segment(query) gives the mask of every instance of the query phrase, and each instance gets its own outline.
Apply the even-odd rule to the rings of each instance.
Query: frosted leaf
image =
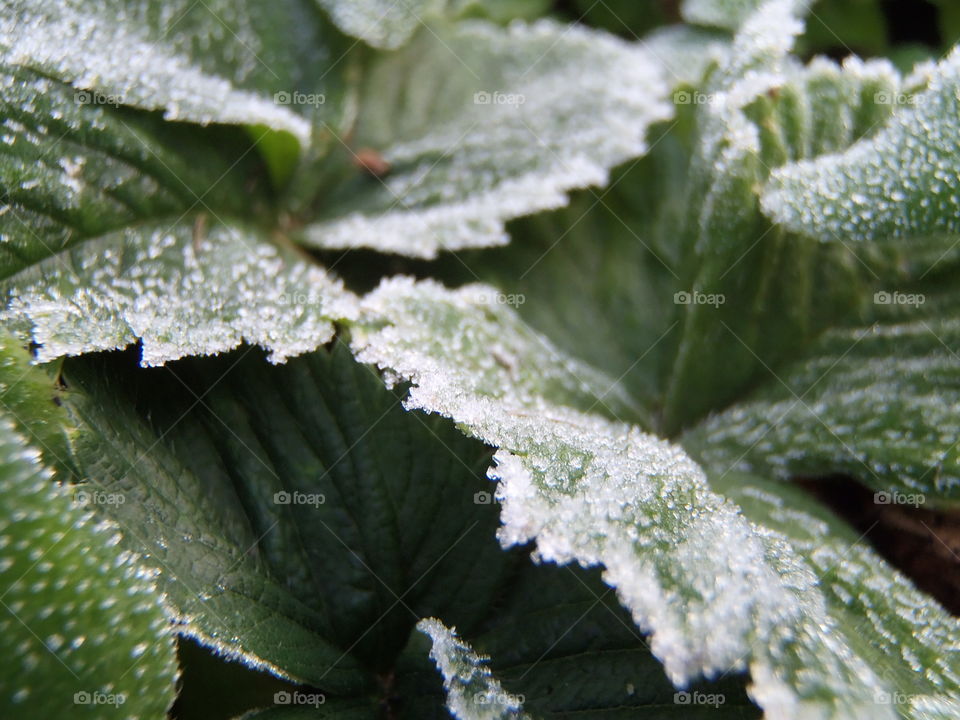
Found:
[[[604,566],[604,576],[641,629],[652,633],[651,647],[676,685],[739,667],[751,670],[754,697],[775,717],[799,717],[805,712],[843,719],[873,708],[873,693],[887,689],[846,635],[840,633],[818,588],[816,572],[782,538],[742,517],[737,507],[711,490],[701,469],[679,448],[630,426],[562,405],[533,389],[537,374],[549,375],[565,361],[554,355],[520,357],[513,373],[489,360],[491,334],[506,348],[516,344],[506,311],[493,315],[469,298],[474,290],[446,291],[433,284],[389,280],[365,299],[361,324],[352,332],[358,357],[412,383],[406,405],[452,417],[468,432],[498,448],[490,476],[499,481],[497,495],[502,504],[500,539],[504,546],[536,542],[535,557],[542,561]],[[894,717],[881,707],[873,717]],[[476,330],[485,320],[487,331]]]
[[[771,171],[796,157],[809,157],[845,147],[873,131],[892,109],[873,100],[876,92],[896,92],[901,78],[888,62],[851,59],[840,65],[820,58],[803,67],[788,51],[802,25],[797,17],[799,3],[777,0],[767,3],[744,23],[726,60],[712,73],[697,100],[698,134],[685,194],[689,212],[679,233],[686,285],[679,290],[716,302],[688,302],[683,308],[682,334],[663,403],[664,429],[672,433],[716,407],[727,405],[768,374],[768,369],[791,359],[827,327],[854,313],[875,279],[866,259],[842,244],[825,246],[808,238],[792,236],[769,221],[760,208],[760,193]],[[724,362],[709,361],[719,342],[724,344]]]
[[[779,374],[782,381],[769,384],[753,396],[706,421],[687,438],[686,446],[696,448],[706,465],[781,477],[843,473],[857,477],[880,493],[916,496],[931,504],[938,502],[956,503],[960,496],[960,459],[956,445],[956,408],[960,402],[953,380],[958,362],[952,350],[960,339],[960,327],[956,320],[924,320],[830,332],[809,351],[806,357]]]
[[[194,226],[157,223],[112,233],[50,258],[6,280],[2,286],[5,304],[0,317],[39,344],[38,357],[41,361],[99,350],[120,348],[141,340],[143,365],[156,365],[188,355],[221,353],[247,341],[267,348],[274,363],[314,349],[328,342],[335,332],[330,318],[348,318],[353,314],[351,295],[323,269],[280,251],[257,234],[238,227],[215,225],[200,238]]]
[[[736,30],[759,6],[763,4],[763,0],[684,0],[681,9],[684,19],[690,23],[720,27],[732,30]]]
[[[167,35],[184,13],[174,14],[180,4],[189,9],[191,3],[173,3],[160,15],[170,23],[166,30],[154,29],[145,21],[152,15],[146,3],[111,1],[107,6],[82,0],[6,0],[0,15],[0,60],[11,65],[21,65],[47,73],[72,84],[78,91],[78,103],[131,105],[149,110],[163,110],[166,118],[208,123],[260,124],[293,134],[303,146],[310,141],[310,124],[287,108],[275,103],[271,94],[240,89],[228,78],[208,72],[174,42],[190,23]],[[242,54],[247,62],[254,51],[233,33],[235,65]],[[203,24],[208,30],[224,23],[213,15]],[[276,91],[289,90],[281,85]]]
[[[489,485],[482,475],[490,450],[439,417],[414,416],[403,410],[398,393],[387,391],[377,373],[355,361],[342,342],[271,367],[257,349],[243,349],[217,358],[188,358],[159,370],[137,368],[129,357],[113,353],[65,359],[60,368],[69,390],[63,401],[77,425],[71,448],[77,468],[105,493],[122,493],[127,502],[98,508],[123,526],[125,543],[157,566],[158,581],[183,632],[247,664],[339,694],[369,698],[378,686],[372,661],[391,662],[406,644],[417,620],[408,609],[472,627],[487,616],[515,559],[502,552],[492,538],[498,521],[495,505],[474,504],[474,495]],[[418,671],[431,671],[424,652]]]
[[[699,86],[708,67],[713,63],[720,62],[726,58],[730,50],[730,41],[728,37],[713,32],[684,25],[673,25],[655,30],[642,40],[642,46],[663,67],[666,79],[674,85],[681,84]]]
[[[737,473],[724,473],[722,477],[710,476],[715,488],[736,501],[751,520],[768,528],[769,535],[789,544],[814,571],[834,621],[833,630],[851,639],[851,646],[876,675],[896,682],[879,684],[859,712],[838,717],[903,717],[912,720],[949,720],[960,712],[960,623],[893,569],[846,524],[799,489],[786,484]],[[765,691],[755,687],[754,696],[773,717],[804,717],[786,697],[772,698],[775,704],[764,704]],[[795,664],[788,669],[793,681],[801,680],[818,661],[807,657],[807,664]]]
[[[387,57],[371,73],[362,104],[356,145],[377,148],[393,169],[379,181],[372,179],[330,199],[331,214],[306,229],[305,243],[326,248],[370,248],[431,259],[440,251],[507,243],[505,220],[565,204],[569,189],[606,183],[608,168],[645,152],[645,128],[670,116],[671,106],[665,101],[669,88],[662,65],[642,48],[596,31],[544,21],[531,24],[516,23],[506,29],[481,21],[469,21],[422,34],[398,56]]]
[[[421,24],[444,6],[443,0],[315,0],[319,5],[326,9],[332,18],[343,31],[379,48],[395,49],[407,42]]]
[[[71,86],[24,68],[13,68],[0,64],[0,137],[4,151],[0,156],[0,191],[4,199],[0,220],[0,277],[6,277],[83,240],[159,217],[170,218],[185,217],[202,206],[215,207],[224,214],[239,215],[258,199],[254,186],[244,185],[255,169],[253,153],[239,159],[229,153],[230,136],[213,130],[196,135],[189,126],[165,123],[155,115],[126,113],[110,106],[77,103]]]
[[[522,711],[522,703],[506,692],[487,666],[488,660],[480,656],[466,643],[457,636],[455,629],[449,629],[436,619],[425,619],[418,622],[417,629],[429,636],[433,644],[430,654],[442,675],[447,695],[447,705],[452,715],[459,720],[505,720],[509,718],[528,718]]]
[[[878,93],[873,102],[898,110],[882,129],[842,153],[787,165],[773,173],[763,195],[763,208],[773,219],[791,229],[827,241],[839,238],[860,241],[909,238],[960,231],[960,187],[958,183],[960,148],[960,99],[960,50],[955,50],[936,67],[927,67],[911,81],[923,86],[915,87],[908,84],[897,93]]]
[[[0,475],[4,489],[0,497],[0,586],[1,590],[0,645],[5,660],[0,676],[0,713],[5,717],[72,717],[98,706],[122,713],[123,717],[162,717],[174,699],[177,668],[174,638],[151,573],[130,552],[116,552],[117,527],[94,520],[86,506],[95,501],[83,487],[59,488],[41,464],[39,453],[31,448],[17,430],[9,412],[0,413]]]

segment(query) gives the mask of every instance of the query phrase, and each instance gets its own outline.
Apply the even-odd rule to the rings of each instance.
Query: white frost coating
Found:
[[[84,243],[77,249],[45,261],[37,268],[25,271],[3,283],[8,300],[0,318],[27,333],[39,344],[38,360],[47,361],[61,356],[124,347],[139,339],[143,341],[142,364],[157,365],[188,355],[225,352],[245,341],[269,349],[274,363],[317,348],[334,337],[332,318],[351,318],[355,312],[353,296],[321,268],[279,254],[275,247],[242,230],[217,226],[202,240],[194,240],[192,227],[181,225],[171,228],[163,226],[130,229]]]
[[[707,419],[687,439],[701,450],[698,455],[708,466],[732,468],[782,478],[819,473],[824,467],[858,476],[877,491],[925,494],[927,500],[954,502],[960,495],[960,459],[955,442],[959,431],[956,412],[960,399],[954,379],[958,363],[951,349],[960,341],[960,320],[926,319],[914,322],[835,330],[827,332],[800,363],[779,373],[782,381]]]
[[[731,49],[730,41],[714,33],[682,25],[672,25],[655,30],[641,40],[642,47],[663,67],[667,81],[674,85],[683,84],[699,86],[705,72],[712,63],[718,63],[727,57]]]
[[[902,93],[901,106],[883,129],[842,153],[791,164],[774,171],[762,197],[763,209],[774,219],[791,229],[826,240],[841,238],[864,241],[907,238],[940,233],[954,233],[960,230],[960,73],[960,49],[956,49],[934,69],[927,65],[913,80],[926,76],[930,85],[923,91]]]
[[[395,49],[406,43],[425,19],[430,19],[431,14],[442,6],[441,0],[316,0],[330,15],[336,24],[346,33],[359,38],[376,47],[388,49]]]
[[[353,210],[307,228],[307,243],[337,249],[362,247],[433,259],[439,251],[506,244],[505,220],[565,205],[568,190],[607,183],[609,168],[646,152],[645,131],[651,124],[671,117],[670,86],[663,64],[650,52],[600,32],[543,21],[532,24],[515,23],[507,29],[479,21],[461,23],[440,41],[429,35],[405,49],[404,61],[376,70],[363,112],[368,126],[366,143],[379,148],[395,170],[381,183],[372,182]],[[413,116],[401,100],[430,92],[431,112]],[[456,87],[437,92],[435,85],[445,80],[432,75],[437,67],[457,74]],[[396,87],[404,87],[404,98],[396,98]]]
[[[522,711],[522,704],[517,697],[508,694],[487,666],[488,658],[480,656],[466,643],[457,636],[455,629],[449,629],[436,619],[425,619],[418,622],[417,629],[429,636],[433,644],[429,657],[434,660],[444,679],[448,708],[457,720],[505,720],[509,718],[528,718]]]
[[[235,88],[225,79],[205,73],[163,40],[149,37],[133,17],[126,17],[122,8],[113,7],[108,14],[97,14],[91,3],[74,0],[6,0],[0,18],[0,61],[15,65],[22,65],[55,75],[80,89],[100,92],[110,102],[163,111],[167,119],[204,123],[263,124],[274,129],[290,132],[304,145],[310,143],[310,123],[286,108],[277,105],[269,98]]]
[[[500,481],[497,492],[502,504],[500,539],[505,546],[535,540],[537,559],[604,566],[604,576],[642,629],[652,632],[652,648],[675,683],[681,686],[697,676],[748,667],[754,675],[754,697],[788,709],[771,717],[843,717],[884,687],[866,662],[855,653],[829,613],[812,568],[778,535],[747,521],[734,505],[709,489],[702,471],[680,448],[630,426],[561,405],[542,378],[562,374],[563,359],[515,336],[519,321],[511,310],[493,313],[476,299],[477,288],[450,292],[434,283],[396,279],[385,282],[362,302],[361,322],[352,335],[359,360],[374,363],[413,384],[406,405],[449,416],[477,437],[498,448],[490,475]],[[881,707],[873,717],[893,717]]]
[[[715,26],[735,30],[761,4],[763,0],[684,0],[680,10],[685,20],[691,23]]]
[[[778,482],[731,474],[721,484],[742,499],[750,517],[772,529],[811,565],[832,605],[843,608],[836,623],[840,632],[856,636],[873,671],[888,678],[897,678],[897,685],[880,684],[851,718],[871,718],[891,713],[914,720],[956,718],[960,703],[956,700],[960,686],[960,623],[886,563],[879,555],[844,526],[837,532],[838,521],[821,519],[828,514],[806,498],[800,504],[788,494],[795,491]],[[784,677],[754,675],[754,684],[762,688],[755,696],[771,717],[796,717],[795,703]],[[792,671],[801,677],[808,664]],[[807,507],[815,507],[821,516],[815,516]]]

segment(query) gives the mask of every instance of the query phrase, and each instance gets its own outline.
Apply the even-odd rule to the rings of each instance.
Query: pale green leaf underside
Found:
[[[681,9],[684,19],[691,23],[725,28],[731,30],[736,30],[757,8],[763,4],[763,0],[684,0]]]
[[[954,233],[960,230],[960,183],[956,180],[960,174],[960,123],[960,98],[960,51],[954,51],[939,64],[921,67],[897,94],[879,93],[874,100],[877,104],[900,105],[893,117],[873,137],[861,141],[845,152],[788,165],[775,171],[763,194],[763,208],[772,218],[789,228],[829,242],[838,238],[864,241],[915,238],[919,236]]]
[[[892,707],[874,707],[874,694],[899,689],[874,671],[852,638],[841,632],[818,585],[816,570],[783,538],[746,520],[735,506],[711,491],[700,468],[679,448],[627,426],[550,402],[531,389],[531,372],[548,374],[563,362],[552,355],[520,358],[513,372],[490,357],[491,338],[509,348],[514,341],[511,330],[464,292],[444,291],[433,284],[385,283],[365,301],[368,329],[356,328],[354,344],[360,358],[388,369],[413,383],[406,405],[451,416],[470,433],[499,448],[490,475],[500,481],[497,491],[502,503],[500,539],[506,545],[535,541],[539,560],[605,566],[604,576],[642,629],[652,633],[652,648],[676,684],[746,665],[752,674],[754,699],[776,716],[793,717],[807,711],[841,719],[870,711],[873,717],[894,717]],[[443,307],[461,319],[438,325],[423,309]],[[377,329],[376,316],[397,325]]]
[[[314,0],[329,13],[331,17],[343,31],[376,47],[390,49],[395,49],[407,42],[418,28],[445,4],[445,0]]]
[[[798,475],[809,477],[843,471],[883,493],[922,496],[925,502],[955,505],[960,501],[960,460],[956,443],[958,431],[956,409],[960,401],[960,388],[956,379],[958,359],[952,348],[957,346],[960,330],[955,320],[922,319],[911,322],[831,331],[812,348],[808,355],[748,399],[710,418],[684,441],[708,467],[741,470],[785,479]]]
[[[457,636],[455,629],[448,628],[436,619],[426,619],[417,624],[417,629],[429,636],[433,644],[430,654],[443,677],[447,696],[447,703],[451,713],[458,720],[499,720],[518,719],[527,717],[522,711],[522,703],[506,692],[487,666],[488,660],[478,655],[470,646]]]
[[[378,149],[393,168],[386,177],[349,186],[330,204],[335,210],[305,231],[305,243],[326,248],[366,248],[427,258],[443,250],[506,244],[505,220],[565,204],[569,189],[606,183],[608,168],[644,152],[646,127],[669,116],[668,86],[658,61],[641,47],[589,29],[546,21],[503,28],[483,21],[467,21],[424,31],[397,55],[388,56],[373,70],[365,88],[356,143]]]
[[[154,223],[109,234],[57,255],[8,279],[2,286],[7,303],[0,318],[39,345],[38,357],[42,360],[100,350],[122,348],[139,340],[143,343],[142,363],[154,366],[186,355],[221,353],[245,342],[269,348],[274,362],[315,349],[332,339],[334,328],[330,318],[350,317],[353,313],[351,295],[325,271],[264,241],[259,233],[239,227],[215,225],[198,237],[194,227],[181,222],[173,225]]]
[[[207,72],[174,45],[164,32],[153,35],[144,21],[149,9],[136,3],[114,2],[107,7],[84,0],[5,0],[0,10],[0,58],[6,63],[25,66],[48,73],[83,90],[95,90],[107,97],[99,101],[134,106],[149,110],[162,110],[167,118],[203,123],[259,124],[293,134],[304,146],[310,141],[310,124],[289,109],[274,103],[271,95],[237,88],[228,78]],[[238,39],[235,45],[236,52],[247,60],[251,51]],[[175,14],[167,18],[172,26],[179,17]],[[64,42],[51,42],[52,38],[70,39]],[[221,22],[212,17],[208,26]]]
[[[0,713],[5,717],[59,718],[91,714],[101,717],[161,717],[172,702],[177,671],[174,641],[151,575],[131,553],[119,550],[117,528],[96,521],[82,505],[86,498],[80,490],[58,488],[40,462],[39,454],[27,446],[5,410],[0,416],[0,474],[4,483],[0,502],[0,649],[5,659],[0,678]]]

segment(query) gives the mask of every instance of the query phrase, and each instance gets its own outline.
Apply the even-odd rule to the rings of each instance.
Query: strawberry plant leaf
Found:
[[[55,486],[39,459],[39,454],[17,430],[11,413],[3,409],[0,413],[0,475],[4,484],[0,509],[0,545],[4,550],[0,569],[0,604],[2,611],[0,646],[8,659],[0,676],[0,710],[6,717],[64,717],[87,714],[103,717],[112,711],[135,716],[161,716],[173,700],[177,672],[173,636],[154,586],[153,574],[130,551],[118,551],[119,534],[115,525],[93,518],[88,506],[98,500],[120,502],[118,496],[95,497],[83,490],[75,491]]]
[[[565,204],[568,189],[606,183],[608,168],[645,151],[644,130],[651,123],[668,117],[667,88],[659,62],[642,48],[585,28],[567,27],[548,21],[512,25],[507,29],[475,19],[422,32],[397,55],[387,55],[373,67],[362,98],[355,145],[377,149],[391,169],[382,179],[364,177],[340,187],[327,217],[305,229],[304,242],[322,248],[367,248],[431,259],[440,251],[507,243],[504,221]],[[616,87],[607,87],[600,78],[612,75],[620,78]]]

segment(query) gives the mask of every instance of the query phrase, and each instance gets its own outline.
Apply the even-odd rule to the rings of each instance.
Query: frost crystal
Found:
[[[644,132],[652,124],[670,117],[669,86],[660,61],[642,48],[595,31],[543,21],[531,25],[516,24],[507,29],[478,21],[461,23],[441,37],[428,33],[373,71],[358,133],[364,145],[379,148],[394,170],[381,182],[371,182],[366,192],[337,204],[336,215],[307,229],[307,243],[328,248],[366,247],[432,259],[439,251],[507,243],[504,221],[537,211],[562,206],[570,189],[606,183],[608,168],[645,152]],[[408,112],[409,96],[423,97],[429,111]]]
[[[506,720],[510,718],[527,718],[527,714],[522,713],[522,703],[515,697],[507,693],[486,665],[486,659],[481,657],[466,643],[456,636],[455,629],[449,629],[436,619],[425,619],[418,622],[417,629],[430,637],[433,644],[430,654],[444,678],[444,686],[447,692],[447,704],[453,716],[459,720]]]

